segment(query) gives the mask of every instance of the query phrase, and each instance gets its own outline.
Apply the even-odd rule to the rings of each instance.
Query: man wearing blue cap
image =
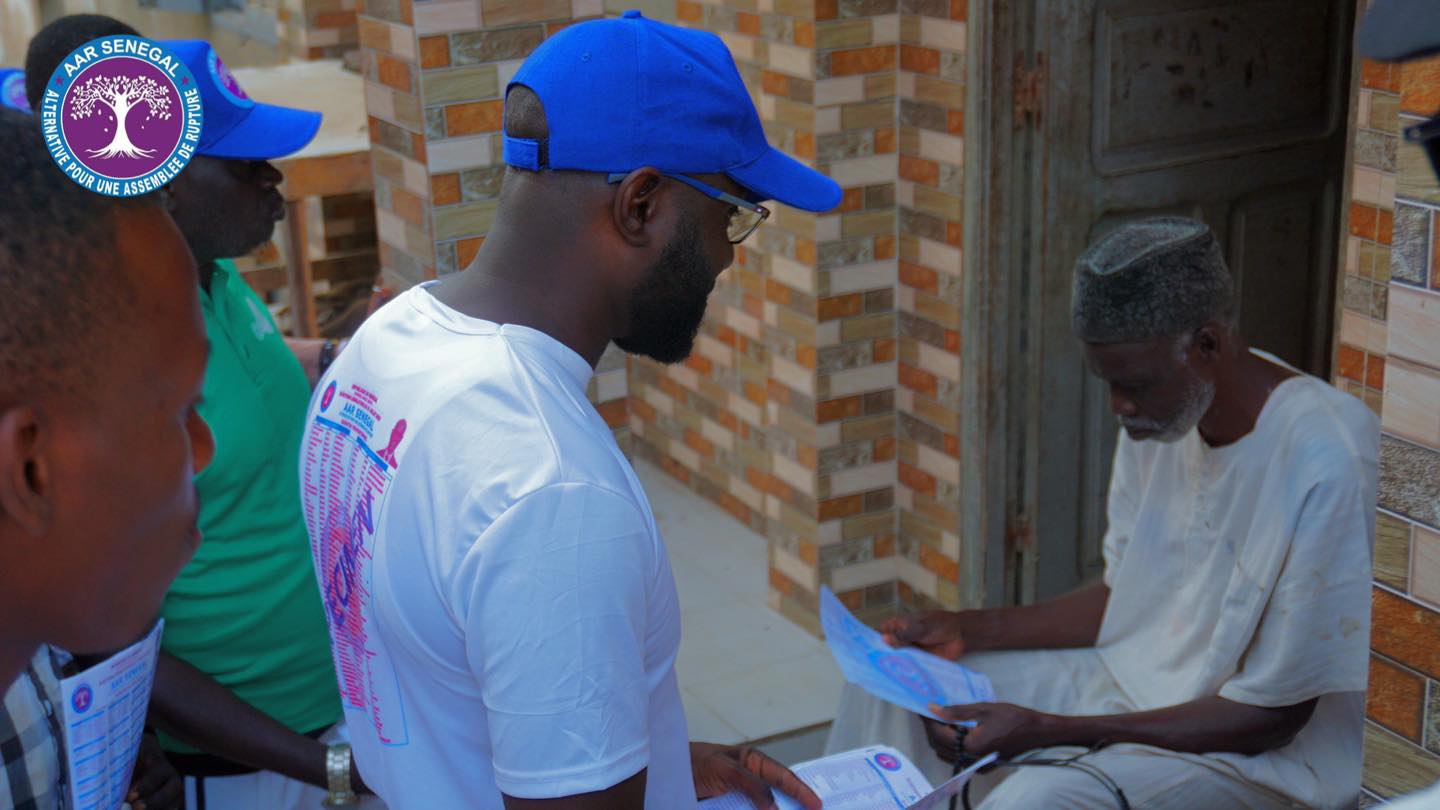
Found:
[[[716,278],[769,211],[756,201],[770,198],[811,211],[829,210],[841,199],[836,183],[771,148],[732,57],[717,37],[626,15],[571,26],[540,45],[507,88],[504,129],[507,172],[494,225],[473,264],[459,275],[410,290],[370,318],[326,376],[311,406],[301,460],[303,499],[355,755],[367,780],[392,808],[687,808],[706,797],[740,789],[758,807],[773,807],[772,785],[814,810],[820,801],[787,770],[757,751],[689,742],[674,669],[680,634],[679,608],[667,555],[641,484],[584,391],[608,343],[669,363],[688,356]]]
[[[333,787],[333,798],[348,797],[351,787],[362,789],[335,725],[342,720],[321,606],[313,581],[299,504],[294,460],[311,383],[334,343],[284,340],[263,302],[250,290],[231,262],[267,241],[285,209],[277,188],[283,175],[267,161],[302,148],[319,129],[320,114],[257,103],[247,96],[210,45],[200,40],[161,43],[187,64],[203,95],[204,123],[198,155],[162,194],[199,268],[201,305],[211,346],[201,411],[216,433],[216,459],[195,483],[201,502],[199,523],[206,540],[169,590],[161,612],[167,622],[151,712],[170,757],[186,778],[186,801],[191,808],[314,808]],[[48,77],[72,49],[102,35],[139,34],[123,22],[100,15],[72,15],[53,22],[33,38],[27,57],[27,75]],[[45,88],[43,78],[27,89],[38,98]]]

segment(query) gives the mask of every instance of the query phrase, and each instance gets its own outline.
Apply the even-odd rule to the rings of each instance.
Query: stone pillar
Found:
[[[908,0],[902,17],[898,84],[899,160],[898,204],[899,282],[897,293],[899,348],[897,403],[899,427],[898,489],[900,602],[908,608],[960,607],[959,562],[962,558],[958,508],[960,500],[960,412],[964,391],[959,338],[962,282],[963,178],[963,134],[965,102],[966,4],[965,0]]]

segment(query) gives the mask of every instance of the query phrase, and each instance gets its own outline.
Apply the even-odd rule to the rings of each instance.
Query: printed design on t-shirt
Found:
[[[399,419],[393,428],[388,445],[377,454],[393,468],[397,466],[396,453],[400,444],[404,438],[407,427],[406,419]]]
[[[276,329],[266,314],[257,304],[254,299],[247,298],[246,300],[252,315],[251,331],[256,340],[262,340],[269,335],[275,333]]]
[[[353,383],[331,397],[344,403],[327,417],[328,404],[315,414],[306,434],[302,483],[306,517],[319,576],[342,698],[348,708],[366,714],[382,744],[400,747],[409,743],[404,707],[393,668],[378,659],[370,638],[371,575],[377,514],[391,480],[395,446],[386,448],[392,458],[384,459],[370,447],[377,426],[382,420],[375,394]],[[397,430],[403,439],[403,419]],[[392,430],[392,444],[400,444]]]

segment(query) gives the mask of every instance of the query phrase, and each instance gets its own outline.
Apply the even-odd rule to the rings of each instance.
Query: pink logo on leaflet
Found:
[[[192,158],[201,133],[201,100],[190,70],[160,45],[137,37],[116,36],[97,39],[75,50],[54,72],[38,111],[51,157],[70,178],[90,190],[111,196],[133,196],[150,192],[170,182]]]
[[[901,765],[897,758],[889,754],[883,753],[875,755],[874,760],[880,767],[892,772],[900,770]]]
[[[336,381],[332,381],[325,390],[322,395],[320,406],[322,412],[326,411],[330,407],[334,400],[337,389],[337,385]]]
[[[207,67],[217,85],[228,99],[239,106],[250,107],[255,104],[248,96],[214,50],[210,50],[207,60]]]
[[[83,684],[76,689],[72,697],[72,706],[77,713],[86,713],[93,703],[93,692],[89,686]]]

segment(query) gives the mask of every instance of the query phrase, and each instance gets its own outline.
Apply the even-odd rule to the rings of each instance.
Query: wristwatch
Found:
[[[351,779],[352,753],[349,743],[335,743],[328,746],[326,763],[328,794],[321,804],[326,807],[353,807],[358,805],[359,798],[353,789]]]

